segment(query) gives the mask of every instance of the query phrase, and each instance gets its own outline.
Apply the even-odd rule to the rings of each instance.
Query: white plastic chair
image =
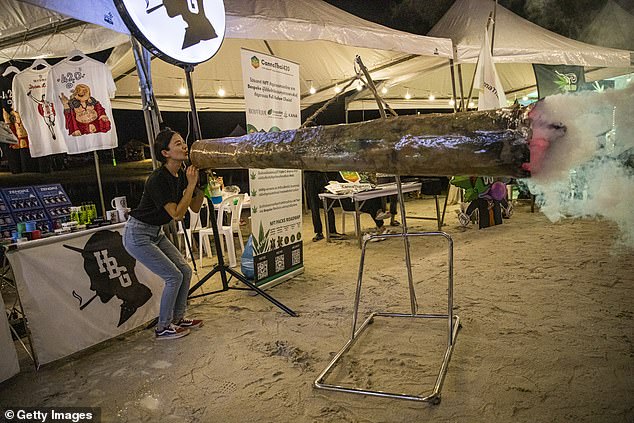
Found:
[[[209,218],[207,213],[207,218],[205,223],[201,222],[201,218],[200,213],[207,205],[207,200],[208,199],[204,198],[202,203],[201,210],[197,213],[188,208],[187,212],[189,213],[189,223],[190,221],[189,229],[185,229],[183,223],[184,221],[182,220],[178,222],[178,230],[177,235],[180,243],[186,235],[189,240],[190,245],[193,249],[193,239],[192,235],[201,230],[208,227]],[[194,261],[193,252],[188,250],[186,243],[185,246],[185,258],[189,255],[189,259]],[[198,249],[201,250],[200,244]]]
[[[357,232],[356,219],[356,212],[354,211],[347,211],[342,208],[344,207],[341,207],[342,213],[342,233],[345,234],[346,232],[345,226],[346,222],[346,215],[348,215],[352,216],[353,220],[353,224],[355,235],[356,236],[358,236]]]
[[[218,207],[217,214],[217,223],[219,234],[225,241],[223,245],[222,238],[220,243],[223,249],[223,254],[226,250],[230,267],[237,267],[237,262],[233,237],[236,232],[239,238],[241,251],[244,251],[244,243],[240,228],[240,219],[244,198],[244,194],[237,194],[226,197]],[[209,256],[211,256],[210,236],[214,234],[210,227],[199,231],[200,258],[200,264],[202,268],[203,251],[207,251]],[[229,225],[223,224],[225,212],[229,214]]]

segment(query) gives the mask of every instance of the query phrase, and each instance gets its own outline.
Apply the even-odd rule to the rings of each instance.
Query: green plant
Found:
[[[250,196],[253,197],[255,197],[257,194],[257,190],[253,189],[251,192]]]
[[[270,229],[265,234],[262,223],[260,221],[259,232],[258,237],[253,237],[253,243],[254,255],[258,255],[267,252],[269,249],[269,237]]]
[[[250,173],[250,176],[252,180],[255,180],[257,176],[255,172],[251,172],[253,173]]]

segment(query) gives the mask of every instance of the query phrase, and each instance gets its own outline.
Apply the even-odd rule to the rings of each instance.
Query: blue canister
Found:
[[[25,224],[25,228],[26,232],[32,232],[36,230],[36,222],[34,221],[27,221]]]

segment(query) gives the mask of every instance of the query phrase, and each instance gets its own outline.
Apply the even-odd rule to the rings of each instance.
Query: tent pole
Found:
[[[458,81],[460,92],[460,105],[455,105],[458,106],[458,111],[465,111],[464,102],[464,93],[462,73],[462,69],[461,64],[457,59],[458,54],[457,53],[457,47],[453,46],[453,62],[458,64],[457,65],[458,77]]]
[[[460,106],[459,110],[464,111],[466,111],[464,95],[463,79],[462,74],[462,70],[461,63],[459,63],[458,66],[458,79],[460,91]]]
[[[454,67],[454,63],[453,59],[449,59],[449,64],[451,76],[452,90],[452,97],[454,102],[453,105],[453,110],[455,114],[457,110],[457,105],[456,98],[457,100],[456,91],[455,76]]]
[[[99,159],[98,156],[97,151],[93,151],[96,172],[98,184],[100,198],[102,214],[102,215],[105,220],[106,212],[105,203],[104,199],[102,182],[101,178],[100,169]]]
[[[150,153],[152,161],[152,167],[154,171],[158,167],[153,146],[153,141],[159,130],[160,116],[157,109],[153,107],[156,103],[154,97],[151,81],[149,53],[131,36],[131,42],[136,64],[141,94],[142,106],[147,137],[150,148]]]
[[[199,120],[196,106],[195,101],[195,95],[193,89],[193,85],[191,77],[194,67],[189,65],[184,68],[186,77],[186,81],[189,95],[189,99],[192,116],[192,127],[195,141],[202,139]]]
[[[494,43],[495,39],[496,16],[496,11],[498,3],[498,0],[495,0],[495,4],[494,5],[492,22],[493,22],[492,28],[491,45],[491,55],[493,56]]]

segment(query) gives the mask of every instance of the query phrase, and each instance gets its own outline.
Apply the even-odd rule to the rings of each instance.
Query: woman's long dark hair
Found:
[[[166,157],[162,155],[162,150],[169,150],[169,144],[172,138],[177,132],[172,130],[168,126],[159,132],[156,137],[154,144],[154,150],[156,159],[162,163],[166,163]]]

